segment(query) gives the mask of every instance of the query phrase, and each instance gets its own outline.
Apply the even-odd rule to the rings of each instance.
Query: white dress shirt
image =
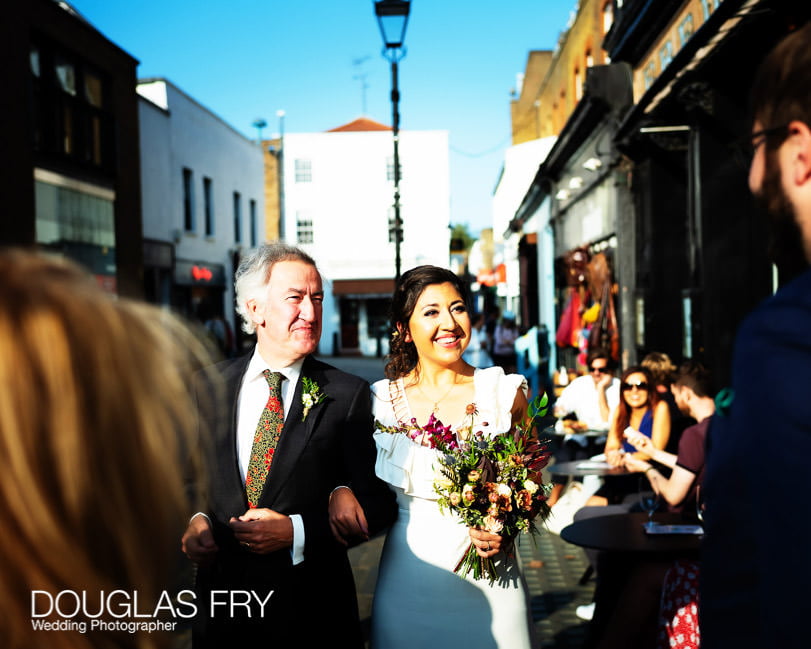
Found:
[[[269,386],[263,374],[265,369],[283,374],[284,378],[281,384],[281,397],[285,420],[289,414],[304,360],[300,359],[288,367],[280,368],[271,368],[261,356],[257,346],[243,377],[237,404],[237,420],[236,449],[242,481],[245,481],[254,439],[258,423],[269,397]],[[294,566],[304,561],[304,526],[300,514],[290,514],[290,518],[293,526],[293,544],[290,551]]]
[[[609,410],[609,418],[604,420],[599,407],[599,394],[593,379],[589,374],[575,378],[562,392],[555,405],[555,410],[559,412],[561,417],[573,411],[578,420],[586,423],[591,430],[608,430],[611,414],[617,407],[619,403],[619,391],[620,383],[617,378],[613,378],[610,384],[606,389],[606,399]],[[587,437],[583,434],[566,434],[563,442],[571,440],[584,447],[587,445]],[[563,432],[563,422],[560,418],[556,424],[557,432]]]

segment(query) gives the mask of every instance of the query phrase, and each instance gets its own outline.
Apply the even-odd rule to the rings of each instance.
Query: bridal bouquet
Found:
[[[526,419],[508,432],[490,437],[483,433],[489,423],[475,421],[478,414],[475,404],[467,405],[465,424],[455,431],[431,415],[425,426],[419,426],[414,418],[409,424],[386,426],[376,421],[376,428],[381,431],[406,435],[416,443],[436,449],[439,453],[439,472],[442,477],[435,480],[434,488],[439,496],[438,503],[441,509],[449,509],[458,515],[465,526],[477,528],[513,539],[519,532],[539,533],[534,519],[546,520],[551,510],[547,504],[547,490],[542,484],[542,471],[549,459],[548,440],[537,440],[533,434],[535,422],[546,414],[549,399],[544,395],[530,402]],[[492,584],[498,577],[494,562],[477,554],[475,546],[471,543],[453,571],[464,577],[471,573],[475,579],[487,578]]]
[[[548,440],[539,440],[533,436],[535,421],[546,414],[549,399],[545,395],[530,402],[527,418],[508,432],[490,437],[484,435],[485,421],[477,428],[475,420],[477,412],[473,403],[467,409],[468,425],[462,435],[467,438],[452,446],[439,443],[435,446],[440,452],[440,471],[443,477],[435,481],[435,489],[439,496],[439,506],[455,512],[466,526],[477,528],[512,539],[521,531],[537,535],[536,519],[545,520],[551,511],[547,503],[547,489],[542,484],[542,471],[550,457]],[[499,577],[493,559],[480,557],[472,542],[454,570],[463,577],[471,573],[475,579],[487,578],[491,584]]]

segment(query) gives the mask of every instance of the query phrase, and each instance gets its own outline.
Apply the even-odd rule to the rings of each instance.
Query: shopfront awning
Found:
[[[619,126],[615,140],[621,148],[637,134],[640,128],[655,124],[655,116],[659,108],[675,95],[678,90],[690,79],[692,73],[702,67],[716,50],[733,34],[743,21],[755,17],[768,4],[768,0],[725,0],[682,47],[631,110],[627,113]]]
[[[333,280],[332,285],[332,291],[334,296],[349,297],[391,297],[394,290],[394,280],[391,278],[381,278],[379,279],[359,279]]]

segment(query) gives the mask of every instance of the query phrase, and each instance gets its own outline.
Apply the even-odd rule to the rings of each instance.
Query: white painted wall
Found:
[[[522,233],[512,233],[505,239],[504,235],[528,191],[540,165],[545,159],[555,142],[556,137],[548,137],[522,143],[511,147],[505,153],[505,160],[502,174],[493,196],[492,206],[494,245],[501,254],[493,261],[497,264],[504,263],[506,267],[507,283],[497,285],[497,293],[508,309],[517,312],[519,303],[520,287],[520,280],[518,256],[518,245]],[[533,223],[525,223],[523,233],[535,231]]]
[[[290,133],[284,136],[284,161],[285,231],[288,243],[299,245],[314,257],[327,280],[392,278],[395,273],[395,244],[388,241],[388,219],[393,200],[393,181],[387,180],[387,161],[393,157],[392,131],[368,131],[361,132]],[[421,264],[449,265],[450,216],[448,135],[446,131],[400,131],[399,155],[402,174],[400,183],[401,211],[404,232],[401,246],[402,272]],[[339,322],[336,299],[330,312],[325,300],[324,330],[322,336],[324,351],[330,349],[333,332],[338,331]],[[296,238],[297,213],[308,214],[313,222],[313,244],[299,244]],[[311,160],[312,182],[296,182],[295,163],[296,159]],[[365,327],[361,326],[361,347],[364,353],[374,353],[374,341],[365,340]]]
[[[216,115],[164,79],[154,79],[138,83],[141,154],[143,229],[145,238],[176,243],[176,258],[224,265],[226,270],[224,308],[227,318],[233,311],[233,278],[229,253],[239,244],[235,241],[233,192],[241,193],[242,247],[250,247],[250,200],[256,201],[258,245],[264,241],[264,175],[262,151],[258,145],[242,135]],[[193,175],[195,226],[194,231],[184,232],[183,193],[183,167],[191,168]],[[212,179],[214,227],[211,237],[205,234],[203,183],[204,176]]]

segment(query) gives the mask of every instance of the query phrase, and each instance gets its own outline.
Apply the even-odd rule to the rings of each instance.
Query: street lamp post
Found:
[[[392,113],[394,197],[395,265],[395,281],[399,280],[401,272],[402,219],[400,213],[400,186],[399,141],[399,112],[398,63],[405,55],[406,51],[403,44],[410,8],[410,0],[379,0],[374,3],[376,15],[384,43],[383,55],[391,63],[391,91]]]

